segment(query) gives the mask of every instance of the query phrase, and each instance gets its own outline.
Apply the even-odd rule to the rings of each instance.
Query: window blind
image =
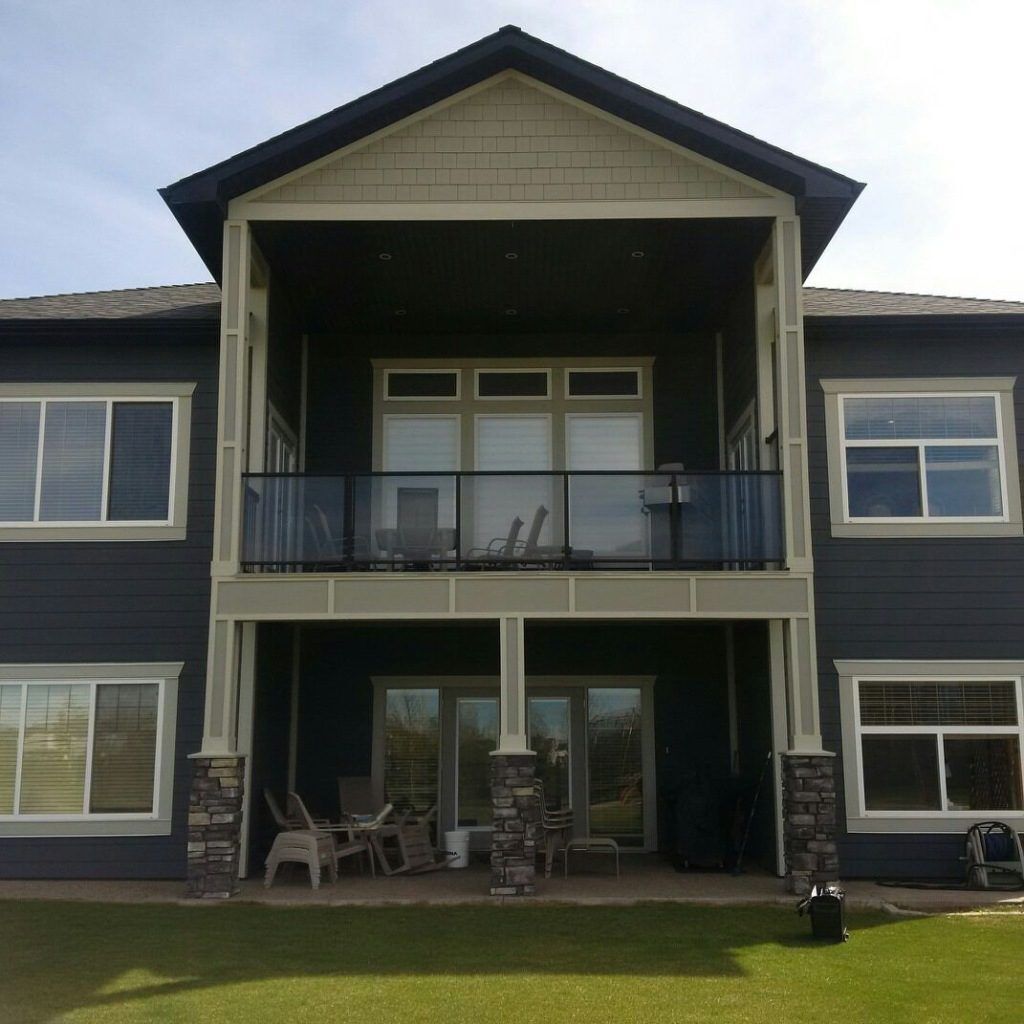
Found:
[[[107,405],[103,402],[47,402],[45,418],[40,505],[40,519],[50,521],[95,521],[101,519]]]
[[[567,420],[570,470],[637,470],[641,468],[641,420],[639,416],[598,415],[571,415]]]
[[[1008,681],[970,683],[948,682],[861,682],[859,686],[861,724],[865,726],[880,725],[939,725],[960,726],[983,725],[1016,725],[1018,721],[1015,684]]]
[[[588,724],[589,819],[591,834],[601,836],[614,836],[626,845],[641,845],[643,841],[642,740],[641,690],[634,688],[594,688],[588,690]]]
[[[438,768],[440,744],[439,689],[388,689],[385,698],[385,739],[384,780],[387,799],[399,809],[410,808],[424,811],[435,805],[438,799]]]
[[[22,689],[20,685],[0,686],[0,814],[13,814],[17,766],[18,742],[20,729],[21,713]]]
[[[458,470],[459,432],[459,418],[455,416],[395,416],[385,419],[385,450],[384,455],[385,469],[389,471],[438,472],[449,472]]]
[[[0,402],[0,522],[19,522],[32,520],[34,512],[40,409],[39,402]]]
[[[32,685],[27,688],[27,698],[19,812],[25,814],[82,813],[84,793],[90,702],[90,689],[87,685]]]
[[[91,779],[90,808],[91,813],[139,813],[152,811],[158,711],[158,686],[154,684],[97,685]]]

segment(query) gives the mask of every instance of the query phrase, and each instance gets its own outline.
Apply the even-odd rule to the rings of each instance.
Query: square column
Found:
[[[501,661],[499,733],[498,749],[491,753],[491,787],[493,818],[491,849],[491,876],[490,895],[495,896],[528,896],[535,892],[536,843],[540,812],[534,792],[535,754],[527,747],[527,710],[525,681],[524,620],[518,616],[499,619]]]
[[[188,835],[187,896],[199,898],[228,898],[238,893],[240,836],[244,787],[244,757],[193,757],[193,777],[189,802]]]

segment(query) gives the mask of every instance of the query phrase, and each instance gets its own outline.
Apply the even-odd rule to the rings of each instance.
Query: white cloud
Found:
[[[101,5],[72,0],[50,5],[6,0],[0,34],[1,246],[18,258],[0,260],[0,296],[200,279],[206,274],[154,189],[354,98],[509,23],[721,120],[870,184],[813,275],[811,283],[1024,298],[1024,218],[1017,200],[1016,170],[1024,154],[1019,126],[1018,43],[1024,32],[1024,6],[1017,2],[749,0],[525,0],[492,3],[352,0],[330,4],[192,0],[164,6],[109,0]]]

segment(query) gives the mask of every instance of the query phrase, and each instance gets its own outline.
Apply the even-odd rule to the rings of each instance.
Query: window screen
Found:
[[[153,811],[154,778],[158,711],[158,686],[154,684],[97,685],[91,779],[90,811],[94,813],[139,813]]]
[[[95,521],[101,519],[107,404],[103,402],[47,402],[43,447],[40,519],[51,521]]]
[[[0,402],[0,513],[0,522],[18,522],[32,520],[34,513],[40,413],[40,402]]]
[[[162,520],[168,517],[172,422],[172,403],[114,403],[110,463],[109,506],[108,516],[109,520]]]
[[[589,820],[591,835],[612,836],[625,845],[643,845],[642,731],[641,692],[638,688],[595,688],[588,690],[588,721],[587,726],[589,789]]]

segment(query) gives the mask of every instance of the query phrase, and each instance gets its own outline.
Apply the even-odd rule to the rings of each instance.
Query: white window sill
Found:
[[[852,834],[875,833],[879,834],[948,833],[963,836],[970,825],[976,822],[996,820],[1005,822],[1020,830],[1024,827],[1024,811],[988,812],[963,811],[931,814],[923,814],[919,817],[911,816],[912,812],[901,814],[887,812],[871,815],[847,817],[847,833]]]
[[[984,520],[980,521],[917,520],[910,522],[872,522],[868,521],[836,522],[831,523],[831,535],[837,538],[855,537],[868,538],[954,538],[987,537],[1018,537],[1024,535],[1024,526],[1021,522]]]
[[[0,838],[31,837],[57,838],[62,837],[99,837],[166,836],[171,834],[171,819],[159,819],[148,815],[132,816],[122,816],[113,817],[96,816],[69,818],[59,820],[25,817],[0,821]]]
[[[186,527],[163,524],[125,525],[116,523],[67,526],[55,526],[33,523],[20,526],[0,526],[0,542],[18,542],[22,543],[43,542],[116,542],[149,541],[178,541],[186,539]]]

